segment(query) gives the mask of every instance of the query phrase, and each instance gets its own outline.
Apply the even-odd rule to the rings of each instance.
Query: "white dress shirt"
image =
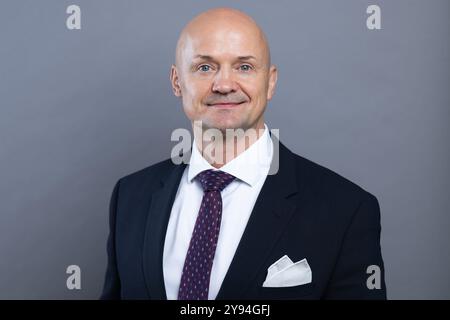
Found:
[[[223,203],[221,224],[219,236],[211,272],[208,299],[213,301],[218,293],[235,253],[257,198],[268,174],[273,152],[273,146],[267,125],[265,125],[264,133],[246,150],[219,169],[236,177],[221,193]],[[182,176],[171,212],[165,238],[163,258],[163,272],[167,299],[176,301],[185,260],[192,234],[203,196],[203,190],[199,182],[193,178],[199,173],[209,169],[217,170],[206,161],[199,151],[194,141],[192,147],[192,152],[190,160]]]

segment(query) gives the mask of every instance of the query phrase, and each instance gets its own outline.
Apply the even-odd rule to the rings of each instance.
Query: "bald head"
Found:
[[[264,128],[263,114],[268,101],[272,98],[277,78],[277,68],[270,63],[270,53],[266,37],[261,29],[252,18],[237,10],[226,8],[217,8],[202,13],[189,22],[182,31],[177,44],[176,61],[171,67],[170,77],[173,91],[176,96],[182,98],[183,107],[186,114],[191,121],[201,121],[203,127],[220,129],[233,128],[240,128],[246,130],[250,128],[259,129]]]
[[[268,68],[270,65],[270,51],[267,39],[263,31],[251,17],[238,10],[230,8],[216,8],[204,12],[192,19],[184,28],[180,34],[177,44],[176,51],[176,66],[182,65],[184,53],[190,54],[194,47],[203,41],[231,40],[242,41],[248,41],[250,44],[250,49],[258,53],[262,61]]]

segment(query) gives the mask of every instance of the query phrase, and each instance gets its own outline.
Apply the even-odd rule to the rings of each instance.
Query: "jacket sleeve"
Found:
[[[120,179],[114,187],[111,198],[109,208],[109,234],[107,242],[107,265],[106,272],[104,280],[104,284],[102,293],[100,297],[101,300],[107,300],[120,299],[120,291],[121,289],[120,280],[117,268],[115,239],[116,219],[117,204],[119,188],[120,184]]]
[[[325,299],[386,299],[386,291],[384,275],[384,265],[381,253],[380,240],[381,227],[380,220],[380,209],[378,201],[372,194],[365,192],[366,196],[361,202],[353,217],[344,237],[339,256],[325,294]]]

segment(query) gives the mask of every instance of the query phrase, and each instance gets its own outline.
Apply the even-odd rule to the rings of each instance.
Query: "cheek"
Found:
[[[248,92],[250,95],[251,93],[253,97],[262,96],[266,97],[267,96],[268,86],[268,80],[262,70],[259,74],[254,77],[247,79],[247,81],[243,81],[243,86]]]
[[[206,81],[190,80],[188,80],[187,83],[188,85],[184,86],[183,102],[193,105],[197,106],[195,105],[201,104],[204,98],[208,95],[209,85]]]
[[[263,107],[267,97],[267,89],[263,84],[259,83],[252,83],[251,85],[243,86],[242,87],[243,91],[249,96],[251,100],[251,104],[252,104],[254,108],[259,108]]]

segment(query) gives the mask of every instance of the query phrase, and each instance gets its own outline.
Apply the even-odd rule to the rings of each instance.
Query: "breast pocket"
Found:
[[[302,285],[290,287],[260,287],[258,293],[261,299],[276,300],[294,300],[311,299],[311,295],[313,294],[314,290],[314,283],[308,283]]]

